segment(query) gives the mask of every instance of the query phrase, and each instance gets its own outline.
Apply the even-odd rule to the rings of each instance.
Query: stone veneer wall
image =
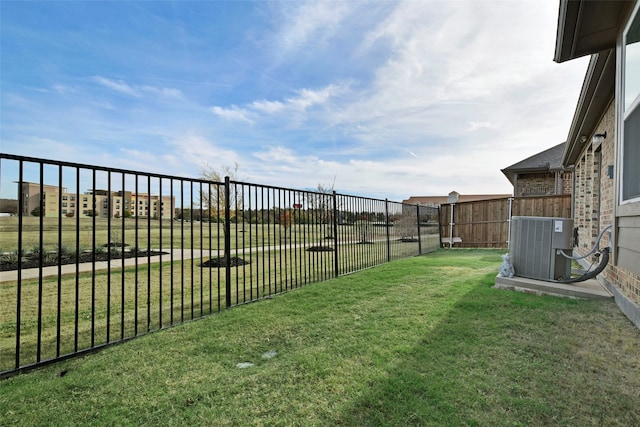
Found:
[[[575,168],[576,181],[574,223],[579,229],[579,247],[575,248],[577,253],[583,255],[593,247],[597,236],[603,228],[609,225],[615,226],[615,177],[610,179],[607,175],[608,165],[615,165],[615,110],[613,100],[595,129],[596,133],[607,132],[607,136],[602,145],[594,150],[589,139],[589,147],[585,149]],[[609,286],[613,286],[627,298],[635,304],[640,305],[640,277],[615,265],[612,257],[608,266],[600,276]],[[609,233],[605,233],[600,243],[601,249],[609,245]]]

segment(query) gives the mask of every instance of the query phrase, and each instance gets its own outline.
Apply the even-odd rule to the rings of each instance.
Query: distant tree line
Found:
[[[18,211],[18,201],[14,199],[0,199],[0,213],[8,213],[13,215],[17,215]]]

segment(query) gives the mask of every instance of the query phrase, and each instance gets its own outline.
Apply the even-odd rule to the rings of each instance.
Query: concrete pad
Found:
[[[501,289],[544,295],[548,295],[584,299],[609,299],[614,297],[597,279],[590,279],[583,282],[568,284],[554,282],[550,282],[520,277],[516,277],[510,278],[497,276],[494,287]]]

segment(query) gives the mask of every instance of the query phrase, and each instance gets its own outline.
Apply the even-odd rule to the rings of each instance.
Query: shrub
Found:
[[[17,251],[13,251],[15,252],[11,252],[3,254],[0,258],[3,262],[10,263],[16,263],[18,262],[20,257],[19,256]]]

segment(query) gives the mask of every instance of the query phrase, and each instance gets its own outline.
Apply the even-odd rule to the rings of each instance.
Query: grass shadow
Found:
[[[473,288],[460,298],[432,332],[427,334],[390,369],[370,382],[367,390],[339,417],[345,425],[379,426],[426,425],[640,425],[640,335],[619,311],[613,302],[585,301],[517,293],[492,289],[495,273],[489,273],[479,279]]]

